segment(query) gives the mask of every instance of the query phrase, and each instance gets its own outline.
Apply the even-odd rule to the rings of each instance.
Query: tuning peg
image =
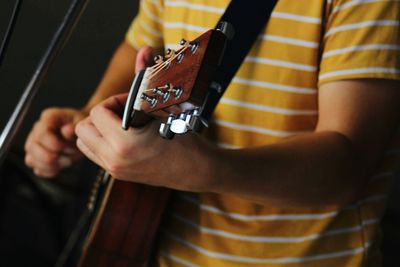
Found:
[[[186,113],[181,113],[178,118],[173,119],[170,125],[170,129],[173,133],[177,134],[181,134],[185,133],[189,130],[190,126],[190,121],[192,116]]]
[[[162,123],[160,124],[159,133],[162,137],[167,139],[171,139],[173,138],[175,134],[172,132],[170,128],[173,120],[175,119],[175,115],[174,114],[170,114],[165,123]]]
[[[182,38],[180,42],[181,47],[182,46],[186,46],[188,43],[188,41]]]
[[[164,61],[162,56],[160,55],[158,55],[154,57],[154,61],[156,64],[160,64],[164,62],[162,61]]]
[[[176,58],[177,63],[179,64],[183,61],[184,57],[184,54],[182,53],[180,53]]]
[[[180,87],[175,87],[171,89],[171,91],[174,95],[176,99],[179,99],[181,96],[183,92],[183,89]]]
[[[170,93],[168,91],[164,91],[159,88],[155,88],[153,89],[153,93],[154,93],[162,98],[162,99],[164,103],[167,102],[170,96]]]
[[[197,42],[193,43],[191,43],[189,44],[189,48],[193,55],[195,52],[196,52],[199,46],[199,43]]]
[[[151,108],[153,108],[157,105],[157,101],[158,102],[156,97],[149,96],[143,93],[141,96],[141,99],[146,101],[150,104]]]
[[[160,124],[159,132],[161,136],[168,139],[172,139],[175,134],[183,134],[189,131],[199,132],[203,128],[208,126],[207,122],[202,119],[199,108],[195,108],[195,109],[184,112],[180,114],[170,114],[165,122]]]
[[[183,134],[189,131],[195,131],[197,132],[200,128],[201,130],[202,125],[206,126],[208,125],[203,122],[198,109],[194,109],[194,110],[187,111],[176,116],[172,119],[170,123],[169,130],[176,134]]]
[[[187,132],[189,128],[185,120],[181,119],[176,119],[172,121],[170,128],[171,131],[176,134],[183,134]]]
[[[173,50],[169,48],[167,49],[165,55],[166,53],[165,57],[167,58],[170,58],[174,56],[176,54],[175,50]]]

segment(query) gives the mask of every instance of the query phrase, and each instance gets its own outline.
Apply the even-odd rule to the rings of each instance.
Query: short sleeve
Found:
[[[400,79],[400,1],[396,0],[377,0],[373,1],[349,0],[334,0],[329,13],[324,36],[319,75],[319,84],[330,81],[348,79],[369,78]]]
[[[163,5],[162,0],[140,0],[139,12],[131,24],[126,34],[125,39],[128,43],[138,50],[145,46],[151,46],[155,48],[159,48],[163,46],[162,24],[163,18]]]

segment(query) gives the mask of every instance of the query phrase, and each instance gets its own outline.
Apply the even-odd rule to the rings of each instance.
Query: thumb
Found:
[[[64,125],[63,125],[60,130],[62,137],[67,141],[75,141],[76,137],[75,130],[75,123],[69,123]]]
[[[153,62],[153,48],[149,46],[147,46],[140,49],[136,57],[135,71],[136,73],[151,65]]]

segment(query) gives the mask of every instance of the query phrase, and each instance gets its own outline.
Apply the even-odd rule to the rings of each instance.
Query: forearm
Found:
[[[122,42],[114,54],[96,90],[90,99],[85,106],[84,110],[88,111],[94,106],[103,100],[110,96],[128,91],[132,81],[134,77],[135,69],[135,63],[137,52],[135,49],[126,42]]]
[[[211,178],[209,190],[217,193],[230,194],[266,205],[289,206],[302,206],[343,205],[355,199],[365,184],[365,178],[368,168],[360,165],[363,161],[354,147],[346,137],[334,132],[320,132],[307,134],[291,138],[280,143],[259,148],[234,150],[219,149],[213,152],[214,156],[209,157],[216,162],[210,165]]]
[[[115,115],[127,95],[115,96],[98,105],[87,120],[80,123],[76,129],[78,137],[78,147],[90,158],[118,179],[188,191],[228,194],[265,205],[285,207],[294,206],[310,207],[323,206],[342,206],[357,199],[364,190],[368,177],[376,167],[387,144],[398,125],[400,112],[398,102],[400,95],[397,82],[376,80],[352,80],[324,84],[319,90],[319,99],[318,122],[313,132],[289,138],[278,143],[256,148],[248,148],[233,150],[219,148],[194,134],[179,135],[172,140],[166,140],[159,137],[157,132],[159,124],[155,121],[147,127],[125,131],[120,130],[120,118]],[[140,63],[140,53],[137,59]]]
[[[369,176],[376,168],[381,159],[384,150],[398,126],[400,112],[398,102],[400,96],[399,85],[397,81],[385,80],[360,80],[339,81],[323,84],[319,89],[319,100],[318,123],[313,133],[296,136],[275,144],[259,148],[238,150],[216,150],[215,160],[222,162],[209,169],[212,174],[210,191],[234,195],[268,205],[292,206],[343,205],[356,200],[364,190]],[[213,173],[212,169],[218,170]]]

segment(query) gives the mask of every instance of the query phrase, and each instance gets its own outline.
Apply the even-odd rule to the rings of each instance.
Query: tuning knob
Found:
[[[180,44],[181,46],[185,46],[188,42],[187,40],[183,39],[181,39]]]
[[[199,43],[197,42],[193,42],[195,43],[190,43],[189,46],[189,48],[192,54],[196,53],[197,50],[199,46]]]
[[[151,108],[154,108],[157,104],[158,100],[157,102],[157,98],[150,96],[147,95],[143,93],[141,96],[141,99],[147,101],[150,105]]]
[[[175,50],[173,50],[169,48],[167,49],[165,55],[166,53],[165,57],[168,58],[174,57],[176,53]]]
[[[170,96],[170,93],[167,91],[160,90],[159,88],[155,88],[154,90],[153,88],[153,93],[154,93],[162,98],[162,99],[164,103],[167,102]]]
[[[176,119],[172,121],[170,128],[171,131],[176,134],[182,134],[187,132],[188,130],[188,126],[185,120],[180,119]]]
[[[178,64],[182,63],[182,62],[184,58],[184,54],[182,53],[178,54],[178,56],[176,58],[176,60]]]
[[[200,111],[197,107],[196,109],[188,111],[179,115],[170,114],[166,122],[161,124],[159,130],[160,135],[165,138],[170,139],[176,134],[183,134],[189,131],[199,132],[203,128],[208,126],[207,122],[202,119],[200,115]]]
[[[153,59],[156,64],[164,63],[163,62],[163,57],[160,55],[158,55],[153,58],[155,59]]]
[[[179,99],[181,96],[183,92],[183,91],[182,87],[175,87],[171,89],[171,92],[174,94],[175,98],[175,99]]]

